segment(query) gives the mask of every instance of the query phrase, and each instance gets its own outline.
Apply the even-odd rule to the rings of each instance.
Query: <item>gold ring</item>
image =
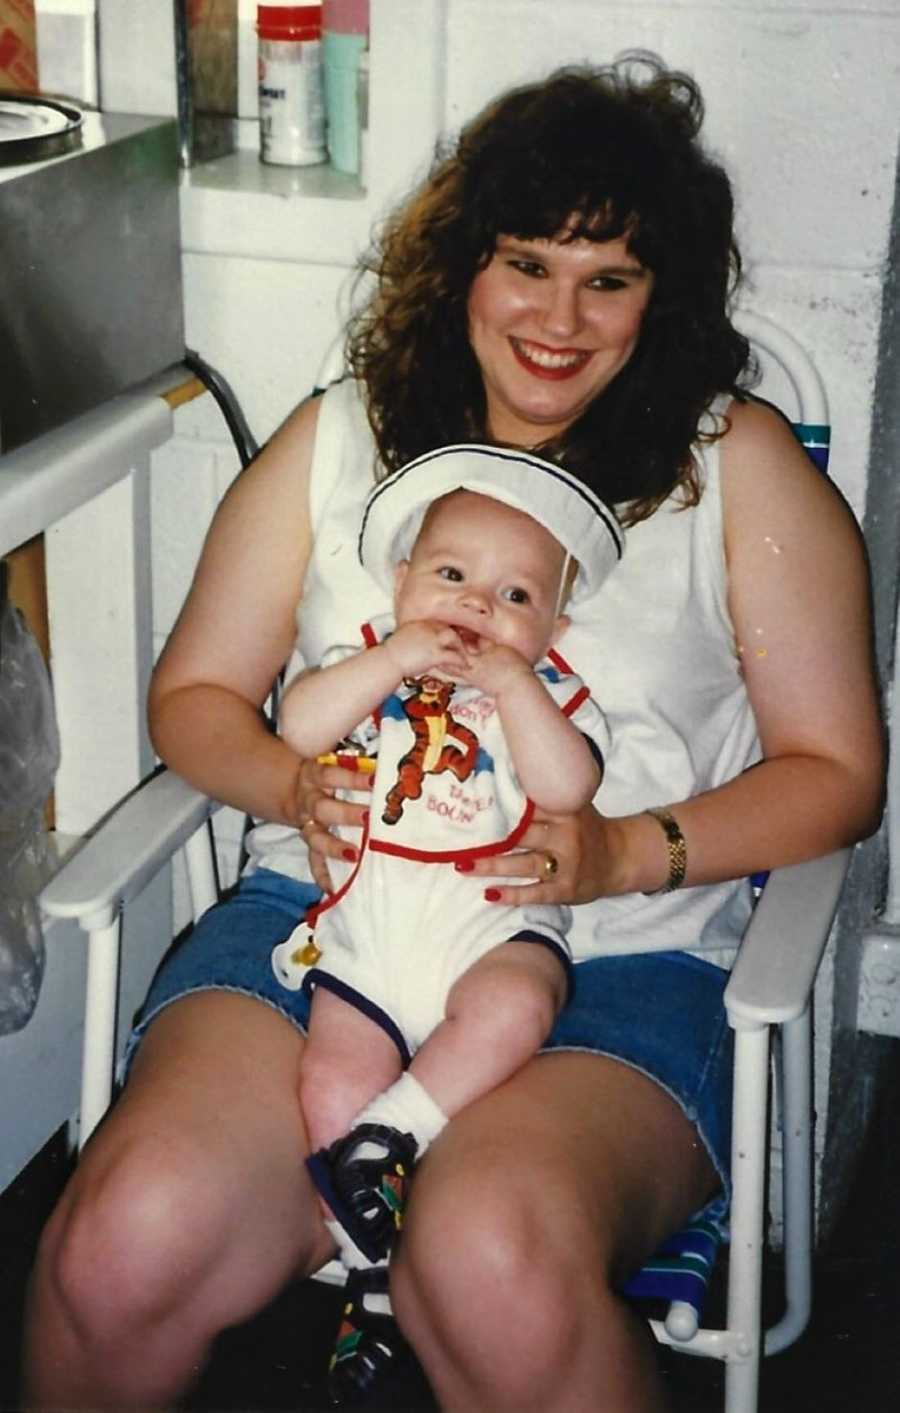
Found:
[[[559,862],[556,856],[552,852],[546,851],[541,871],[543,879],[547,880],[555,876],[558,871],[559,866]]]

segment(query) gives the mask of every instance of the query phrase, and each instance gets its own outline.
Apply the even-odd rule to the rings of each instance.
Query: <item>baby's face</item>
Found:
[[[425,619],[448,623],[457,629],[466,646],[479,647],[482,640],[512,647],[531,663],[537,663],[568,623],[558,615],[557,606],[566,553],[548,531],[529,516],[488,496],[461,490],[440,499],[428,512],[409,559],[397,567],[395,611],[398,624]]]

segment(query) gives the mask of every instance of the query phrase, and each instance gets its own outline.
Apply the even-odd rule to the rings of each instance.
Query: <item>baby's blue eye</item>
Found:
[[[521,588],[515,587],[505,590],[505,597],[511,602],[518,604],[526,604],[530,601],[527,591]]]
[[[438,575],[443,579],[453,582],[461,582],[463,577],[461,571],[452,566],[442,566],[438,571]]]

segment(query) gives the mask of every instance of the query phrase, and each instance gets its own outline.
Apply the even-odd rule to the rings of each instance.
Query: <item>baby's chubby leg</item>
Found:
[[[313,1152],[346,1133],[359,1112],[372,1098],[390,1085],[401,1073],[401,1061],[395,1044],[375,1022],[325,987],[317,987],[313,997],[303,1066],[300,1077],[300,1099],[306,1128]]]
[[[413,1058],[409,1071],[448,1118],[514,1075],[543,1045],[567,996],[567,977],[559,956],[547,945],[526,941],[510,941],[495,947],[460,976],[449,991],[444,1019]]]
[[[304,1120],[311,1144],[310,1172],[322,1200],[326,1226],[338,1245],[340,1256],[347,1266],[365,1266],[386,1256],[387,1252],[369,1246],[352,1203],[342,1188],[349,1182],[352,1191],[368,1211],[369,1203],[356,1193],[360,1175],[354,1163],[369,1154],[364,1141],[361,1148],[355,1131],[361,1111],[396,1081],[403,1067],[395,1044],[373,1020],[324,986],[315,989],[299,1093]],[[371,1216],[378,1226],[385,1215],[377,1202]]]
[[[304,1066],[303,1107],[315,1150],[309,1164],[316,1185],[330,1209],[328,1223],[346,1260],[354,1254],[346,1239],[357,1247],[355,1263],[383,1261],[391,1248],[395,1228],[401,1224],[412,1166],[438,1136],[449,1118],[511,1077],[540,1049],[566,996],[567,978],[560,958],[548,945],[518,940],[499,944],[458,978],[448,994],[444,1018],[415,1055],[408,1070],[399,1076],[395,1047],[379,1028],[334,996],[324,993],[316,997]],[[323,1145],[349,1128],[351,1133],[328,1148]],[[345,1082],[339,1089],[336,1076],[342,1073]],[[333,1222],[335,1214],[342,1224],[342,1233]]]
[[[388,1284],[388,1256],[405,1202],[406,1187],[415,1159],[415,1144],[410,1135],[387,1135],[385,1129],[355,1125],[360,1109],[393,1085],[402,1069],[397,1046],[374,1021],[324,987],[314,993],[300,1096],[313,1151],[307,1163],[322,1203],[327,1229],[348,1272],[343,1318],[327,1378],[326,1400],[337,1405],[367,1397],[407,1347],[392,1318]]]

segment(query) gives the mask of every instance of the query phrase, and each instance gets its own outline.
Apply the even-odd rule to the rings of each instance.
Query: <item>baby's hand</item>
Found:
[[[459,636],[454,628],[447,624],[432,620],[415,620],[398,627],[383,644],[384,651],[398,670],[398,680],[407,677],[415,677],[432,670],[437,670],[452,678],[466,665]]]
[[[526,659],[515,649],[507,645],[494,643],[485,638],[480,638],[477,645],[467,647],[465,654],[465,668],[461,676],[462,680],[496,699],[515,686],[517,681],[531,677],[533,669]]]

